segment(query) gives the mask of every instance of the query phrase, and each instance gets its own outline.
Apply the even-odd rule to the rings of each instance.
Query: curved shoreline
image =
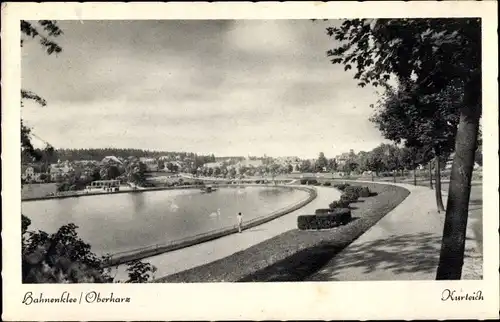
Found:
[[[145,188],[134,190],[121,190],[113,192],[108,192],[104,191],[88,193],[77,193],[65,195],[59,195],[39,197],[35,197],[21,198],[21,202],[27,202],[44,200],[59,199],[74,198],[95,196],[100,195],[110,195],[128,193],[141,193],[153,191],[174,190],[199,189],[206,187],[206,185],[196,185],[191,185],[164,187],[159,187]],[[228,187],[249,186],[283,186],[286,184],[282,181],[290,181],[288,180],[280,180],[277,185],[271,183],[261,184],[249,182],[235,183],[232,184],[228,183],[211,183],[210,185],[221,187]]]
[[[237,227],[229,227],[213,231],[211,231],[168,243],[161,245],[152,245],[110,255],[107,262],[103,267],[111,267],[118,266],[125,263],[150,257],[198,244],[219,238],[238,232]],[[301,208],[313,201],[318,196],[315,187],[282,185],[256,184],[242,184],[246,186],[275,187],[306,191],[309,193],[308,197],[298,202],[276,211],[254,219],[243,224],[243,231],[263,224],[278,218]],[[226,184],[221,184],[217,187],[231,187],[236,185]]]
[[[74,198],[95,196],[102,195],[110,195],[128,193],[140,193],[152,191],[171,190],[199,189],[205,187],[201,185],[185,185],[187,186],[163,187],[147,188],[143,189],[133,190],[121,190],[113,192],[104,192],[106,191],[98,192],[86,193],[66,195],[61,195],[38,197],[21,199],[21,202],[27,202],[44,200],[59,199]]]

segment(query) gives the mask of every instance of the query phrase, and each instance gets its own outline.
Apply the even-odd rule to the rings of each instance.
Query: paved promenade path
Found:
[[[141,260],[156,266],[157,270],[155,277],[158,278],[172,274],[218,260],[243,250],[282,233],[297,228],[297,216],[304,214],[310,214],[314,213],[315,209],[323,208],[331,202],[340,198],[340,192],[333,188],[317,186],[317,197],[308,204],[301,208],[288,214],[266,223],[244,231],[239,234],[233,234],[210,241],[188,247]],[[117,269],[112,272],[118,280],[127,280],[126,265],[122,265]]]
[[[393,184],[410,190],[411,194],[398,206],[350,245],[337,255],[319,271],[310,277],[308,281],[337,281],[390,280],[435,280],[436,273],[439,257],[445,214],[436,212],[435,192],[427,187],[415,186],[407,184]],[[469,225],[467,235],[471,236],[471,225]],[[446,201],[446,194],[442,197]]]

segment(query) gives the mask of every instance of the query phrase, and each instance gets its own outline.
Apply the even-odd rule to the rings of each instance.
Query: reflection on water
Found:
[[[145,198],[143,193],[132,193],[130,197],[132,203],[135,211],[138,212],[140,211],[144,208],[145,204]]]
[[[267,189],[264,190],[260,191],[259,190],[259,195],[266,196],[278,196],[282,193],[281,189],[277,188],[271,188]]]
[[[212,193],[202,194],[198,189],[158,191],[92,196],[76,198],[43,200],[22,203],[22,212],[32,220],[31,229],[40,229],[50,233],[54,232],[62,225],[73,222],[79,227],[78,231],[81,237],[92,245],[94,251],[100,254],[117,252],[187,237],[212,230],[236,225],[236,214],[241,211],[245,222],[292,204],[307,197],[307,191],[270,187],[247,187],[245,188],[223,188]]]

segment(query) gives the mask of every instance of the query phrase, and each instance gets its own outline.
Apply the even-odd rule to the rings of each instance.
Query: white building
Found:
[[[74,170],[74,169],[69,162],[70,161],[66,161],[64,162],[58,161],[58,163],[50,165],[50,172],[51,176],[56,175],[65,175]]]
[[[31,182],[41,182],[41,173],[39,168],[35,168],[35,167],[30,165],[28,166],[22,166],[21,173],[21,178],[24,180]]]
[[[158,162],[156,159],[152,158],[141,157],[140,159],[139,157],[139,161],[145,164],[147,171],[153,172],[158,171]]]
[[[335,157],[335,160],[338,166],[342,166],[346,164],[346,163],[350,158],[350,154],[348,153],[342,153],[342,154]]]

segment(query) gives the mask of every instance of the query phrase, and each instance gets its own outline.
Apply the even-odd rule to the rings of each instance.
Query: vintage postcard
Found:
[[[4,320],[18,321],[167,320],[219,320],[474,319],[497,318],[499,310],[497,13],[495,2],[417,2],[143,3],[6,3],[2,4],[2,263]]]

